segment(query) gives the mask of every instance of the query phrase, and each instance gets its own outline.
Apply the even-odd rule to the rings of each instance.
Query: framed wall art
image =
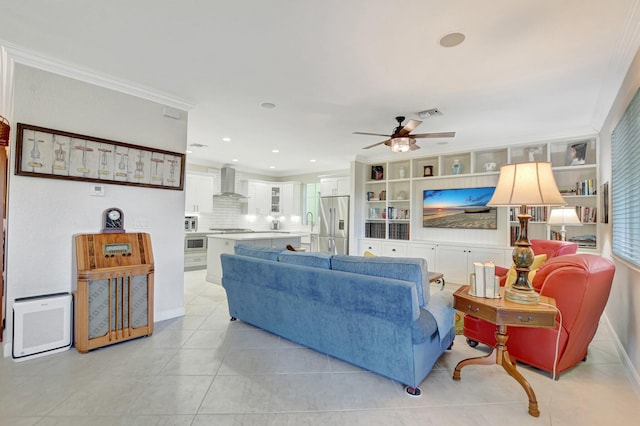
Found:
[[[18,123],[16,145],[16,165],[15,174],[24,176],[128,185],[165,189],[182,190],[184,185],[185,154],[145,147],[62,131]]]

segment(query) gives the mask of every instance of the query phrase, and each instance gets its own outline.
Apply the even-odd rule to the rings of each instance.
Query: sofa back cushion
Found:
[[[341,255],[334,255],[331,260],[331,269],[348,272],[381,277],[409,281],[415,285],[417,293],[419,306],[423,308],[430,300],[429,279],[426,260],[421,258],[387,257],[372,257]]]
[[[278,259],[279,262],[326,269],[330,269],[331,263],[331,255],[324,253],[314,253],[287,251],[279,252]]]
[[[258,247],[246,244],[236,244],[234,248],[234,252],[239,255],[253,257],[261,258],[267,260],[278,261],[278,256],[284,249],[280,248],[262,247]]]

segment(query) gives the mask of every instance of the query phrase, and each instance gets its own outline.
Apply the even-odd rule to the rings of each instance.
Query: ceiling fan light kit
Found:
[[[410,150],[410,146],[412,142],[415,143],[415,141],[408,137],[398,137],[400,138],[395,138],[391,139],[391,150],[394,152],[406,152]]]
[[[396,117],[398,124],[391,135],[380,134],[376,133],[358,132],[353,132],[353,134],[380,136],[387,137],[388,139],[365,147],[362,149],[368,149],[383,144],[390,147],[393,152],[405,152],[420,149],[415,140],[417,138],[438,138],[455,137],[455,132],[430,133],[418,134],[410,134],[423,121],[415,120],[411,120],[405,125],[402,124],[406,118],[402,116]]]

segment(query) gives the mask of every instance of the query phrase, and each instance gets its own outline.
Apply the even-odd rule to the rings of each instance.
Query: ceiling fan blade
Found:
[[[401,130],[396,134],[399,136],[405,136],[409,134],[412,131],[419,125],[423,122],[422,121],[416,120],[411,119]]]
[[[389,137],[389,135],[387,134],[370,133],[366,132],[353,132],[353,134],[362,135],[369,135],[376,136]]]
[[[422,148],[418,145],[414,143],[410,145],[410,151],[414,151],[415,150],[420,149]]]
[[[440,133],[432,133],[418,134],[410,135],[414,138],[441,138],[454,137],[456,133],[457,132],[442,132]]]
[[[388,140],[384,140],[386,141],[379,142],[372,145],[367,146],[362,148],[363,149],[369,149],[376,146],[384,144],[385,144],[390,141]]]

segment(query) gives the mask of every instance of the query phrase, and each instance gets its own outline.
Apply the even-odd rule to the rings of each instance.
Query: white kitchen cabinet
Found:
[[[214,180],[213,176],[204,174],[192,173],[188,172],[185,177],[185,212],[194,213],[205,213],[213,211]]]
[[[321,178],[321,196],[328,196],[349,195],[349,176],[344,177],[330,178]]]
[[[251,215],[266,215],[270,214],[270,188],[268,188],[267,184],[263,182],[253,181],[248,181],[248,188],[247,213]]]
[[[492,262],[499,266],[503,266],[507,264],[505,261],[505,249],[499,248],[477,247],[438,245],[437,250],[437,269],[431,271],[443,273],[447,282],[459,284],[468,284],[470,274],[474,271],[473,262]]]
[[[268,184],[267,186],[269,189],[269,210],[270,214],[282,214],[282,185],[276,184]]]
[[[301,184],[297,182],[274,183],[270,182],[254,181],[248,181],[248,190],[247,213],[253,215],[301,215]]]
[[[301,209],[302,195],[301,191],[302,185],[297,182],[293,183],[283,183],[281,186],[281,214],[301,216]]]

